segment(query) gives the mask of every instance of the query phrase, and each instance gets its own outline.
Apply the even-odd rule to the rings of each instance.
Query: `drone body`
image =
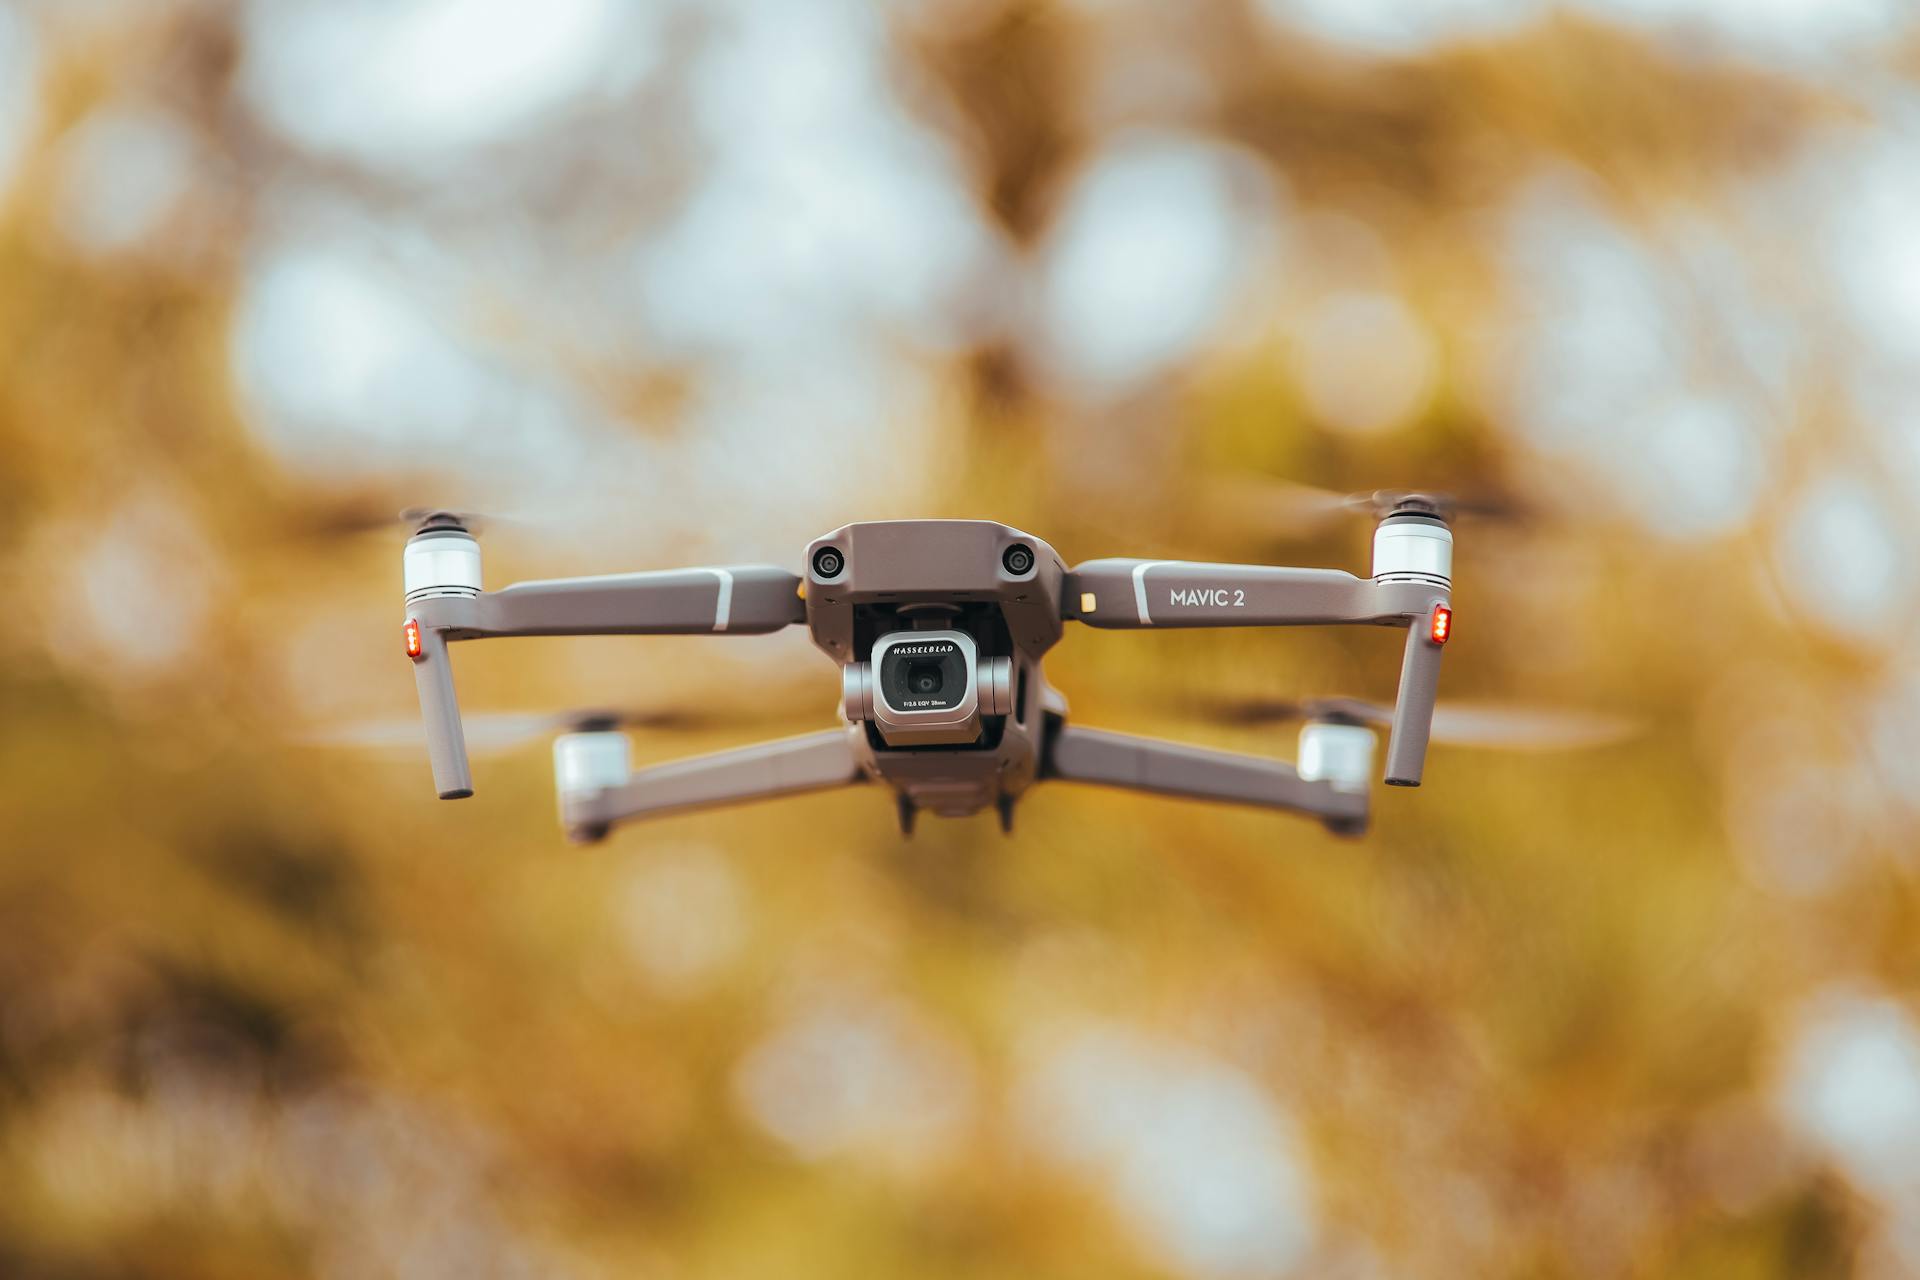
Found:
[[[1346,835],[1366,829],[1374,737],[1362,704],[1328,705],[1303,728],[1298,765],[1069,725],[1066,700],[1047,683],[1041,664],[1070,621],[1105,629],[1354,624],[1402,627],[1408,638],[1384,773],[1390,785],[1419,785],[1432,720],[1440,656],[1451,628],[1451,536],[1440,502],[1407,494],[1380,515],[1371,577],[1324,569],[1104,558],[1067,568],[1047,543],[1003,524],[972,519],[850,523],[811,543],[803,577],[772,566],[702,568],[520,583],[492,593],[482,590],[478,545],[458,515],[427,514],[406,548],[407,652],[413,660],[437,791],[449,800],[473,794],[449,659],[448,642],[499,636],[642,634],[761,634],[804,623],[817,647],[841,666],[844,727],[631,772],[624,737],[605,728],[562,736],[554,746],[563,824],[575,840],[600,839],[622,820],[868,782],[888,787],[907,831],[920,810],[956,817],[993,808],[1007,827],[1020,796],[1039,780],[1065,780],[1303,813]]]

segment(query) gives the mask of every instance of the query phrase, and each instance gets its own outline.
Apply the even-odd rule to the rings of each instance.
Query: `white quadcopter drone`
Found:
[[[1382,492],[1355,501],[1377,519],[1370,578],[1337,570],[1106,558],[1067,568],[1044,541],[1002,524],[972,519],[851,523],[809,544],[804,578],[772,565],[697,568],[524,582],[493,591],[483,589],[480,550],[467,517],[452,511],[418,512],[404,555],[406,653],[413,663],[435,785],[443,800],[474,794],[450,659],[450,642],[497,637],[670,634],[756,635],[804,623],[817,647],[841,667],[845,726],[633,771],[619,713],[584,713],[552,723],[574,728],[553,743],[562,822],[572,840],[595,842],[629,819],[865,783],[881,783],[893,793],[904,833],[920,811],[960,817],[992,807],[1007,830],[1018,800],[1038,781],[1071,781],[1306,814],[1343,836],[1367,829],[1376,725],[1391,725],[1383,778],[1390,786],[1419,786],[1433,724],[1440,661],[1451,633],[1452,501],[1434,494]],[[1041,665],[1069,621],[1107,629],[1354,624],[1399,627],[1407,633],[1396,705],[1389,709],[1347,699],[1257,706],[1247,719],[1302,718],[1298,764],[1074,726]]]

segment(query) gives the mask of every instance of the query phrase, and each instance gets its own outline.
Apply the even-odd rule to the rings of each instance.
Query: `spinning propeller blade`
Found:
[[[1343,493],[1276,479],[1236,477],[1219,481],[1219,495],[1236,518],[1264,527],[1310,528],[1325,525],[1352,514],[1378,520],[1398,510],[1428,511],[1450,521],[1460,516],[1515,521],[1527,517],[1527,508],[1512,498],[1493,494],[1455,495],[1442,492],[1389,489]]]
[[[303,535],[325,537],[353,537],[372,533],[415,532],[436,516],[443,516],[472,532],[499,526],[534,528],[549,523],[540,516],[521,513],[481,512],[442,506],[412,505],[396,509],[394,496],[383,490],[370,493],[358,493],[336,498],[292,496],[283,505],[282,526]]]
[[[618,708],[602,707],[555,713],[474,713],[462,717],[469,752],[488,754],[506,753],[543,738],[562,733],[630,728],[658,732],[687,732],[767,721],[765,713],[689,708]],[[299,745],[360,750],[418,750],[425,734],[420,718],[416,717],[360,721],[306,732],[295,739]]]
[[[1442,703],[1434,710],[1431,741],[1453,745],[1528,751],[1578,750],[1609,745],[1637,734],[1644,726],[1628,716],[1577,709],[1493,703]],[[1392,724],[1393,708],[1356,699],[1334,698],[1299,700],[1248,698],[1201,704],[1204,717],[1237,726],[1254,726],[1301,720],[1386,726]]]
[[[473,511],[446,507],[415,505],[401,509],[395,518],[401,525],[416,530],[437,523],[453,524],[473,532],[503,525],[525,525],[532,522],[525,516]]]
[[[417,715],[412,717],[361,721],[314,730],[297,736],[298,745],[375,751],[403,749],[416,752],[424,739],[423,724]],[[486,713],[463,716],[463,727],[469,752],[485,754],[508,751],[562,727],[555,716],[532,713]]]

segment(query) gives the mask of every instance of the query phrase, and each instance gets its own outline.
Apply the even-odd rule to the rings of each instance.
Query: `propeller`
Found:
[[[395,518],[403,525],[419,531],[434,527],[457,527],[472,532],[477,532],[491,526],[526,524],[527,520],[523,517],[442,507],[415,505],[401,509]]]
[[[399,498],[387,487],[369,491],[361,491],[340,495],[294,493],[283,496],[277,503],[277,527],[302,536],[328,538],[351,537],[373,533],[389,533],[400,527],[411,533],[439,517],[472,531],[491,526],[530,527],[548,523],[539,516],[477,511],[438,505],[411,505],[395,510]]]
[[[1609,745],[1638,734],[1643,726],[1633,718],[1611,713],[1555,707],[1486,703],[1441,703],[1434,712],[1431,738],[1433,742],[1462,746],[1542,752],[1585,749]],[[1391,725],[1394,708],[1357,699],[1338,697],[1300,700],[1249,698],[1217,700],[1200,704],[1201,715],[1218,722],[1247,727],[1299,720],[1379,726]]]
[[[1495,494],[1456,495],[1437,491],[1390,489],[1343,493],[1283,480],[1237,477],[1219,481],[1219,497],[1236,518],[1260,527],[1318,527],[1356,513],[1376,521],[1396,512],[1431,514],[1449,522],[1462,516],[1507,521],[1526,519],[1530,511],[1513,498]]]
[[[552,713],[472,713],[461,718],[468,751],[477,754],[497,754],[511,751],[541,738],[561,733],[598,732],[627,728],[659,732],[687,732],[752,723],[766,723],[767,716],[740,711],[684,708],[623,708],[599,707]],[[360,721],[318,729],[299,735],[296,740],[302,746],[364,750],[418,750],[425,738],[419,716]]]

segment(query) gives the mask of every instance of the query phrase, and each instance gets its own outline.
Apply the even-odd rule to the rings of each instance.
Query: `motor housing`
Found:
[[[425,598],[454,596],[475,597],[482,591],[482,559],[478,543],[465,528],[449,525],[422,529],[410,538],[403,553],[403,573],[406,602],[412,603]]]
[[[1451,586],[1453,536],[1446,522],[1437,516],[1412,512],[1397,512],[1381,520],[1374,534],[1372,576],[1376,582],[1422,582],[1444,587]]]
[[[1308,781],[1328,781],[1337,791],[1364,792],[1369,788],[1377,739],[1375,732],[1367,726],[1326,722],[1309,722],[1301,728],[1296,769],[1301,779]]]

